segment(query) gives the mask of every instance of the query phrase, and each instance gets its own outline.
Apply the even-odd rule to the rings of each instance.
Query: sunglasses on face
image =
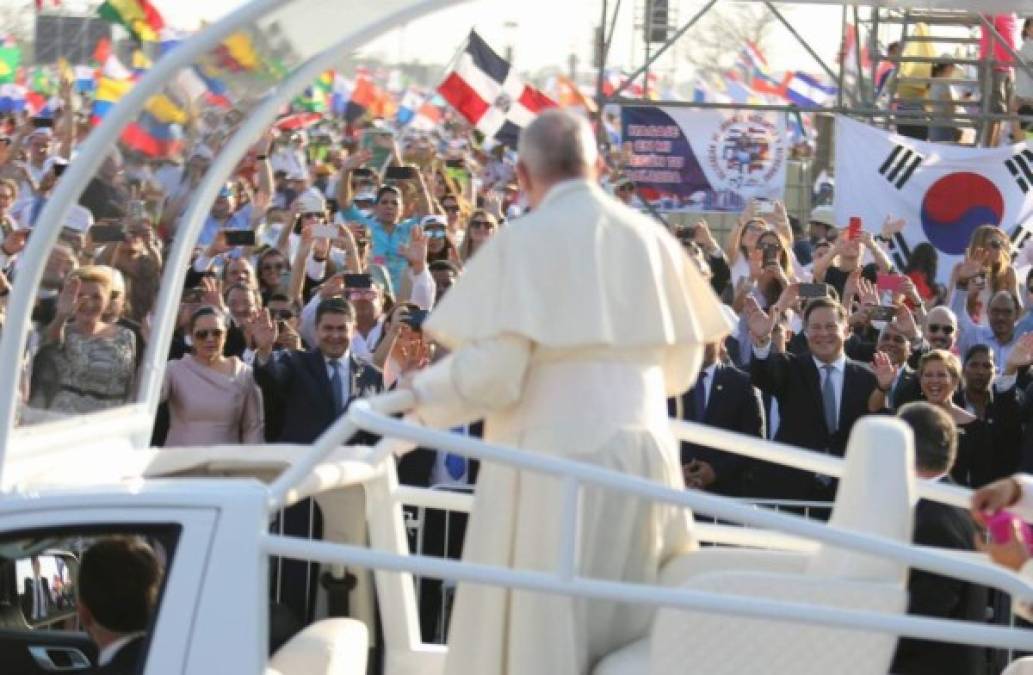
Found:
[[[215,338],[221,337],[224,333],[223,329],[216,328],[214,329],[201,329],[194,332],[194,338],[201,340],[205,340],[210,337]]]
[[[271,313],[273,317],[278,320],[286,321],[291,320],[295,318],[295,314],[292,310],[286,309],[282,309],[280,310],[276,310]]]
[[[933,324],[928,324],[928,332],[941,332],[946,335],[950,335],[954,333],[955,329],[954,326],[949,325]]]
[[[457,213],[460,209],[458,205],[444,205],[443,208],[446,212],[453,213]]]
[[[495,226],[490,221],[484,220],[472,220],[469,222],[469,226],[474,229],[478,229],[482,228],[487,229],[494,229]]]
[[[442,239],[446,237],[446,232],[444,228],[436,227],[429,228],[424,228],[424,233],[427,237],[437,239]]]

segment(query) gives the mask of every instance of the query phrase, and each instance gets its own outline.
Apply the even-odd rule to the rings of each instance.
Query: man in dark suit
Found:
[[[317,348],[306,351],[273,351],[278,332],[277,324],[266,309],[248,324],[256,346],[255,377],[262,390],[278,397],[283,403],[282,428],[276,441],[284,443],[310,444],[343,415],[355,399],[380,393],[383,389],[382,373],[372,366],[358,361],[348,352],[355,327],[355,313],[351,304],[343,298],[333,297],[320,302],[316,311]],[[279,597],[303,623],[313,619],[319,564],[288,560],[272,568],[280,571]],[[304,500],[286,509],[281,523],[274,524],[274,528],[288,535],[316,538],[322,538],[322,513],[312,500]],[[346,442],[353,443],[373,443],[376,437],[361,431]]]
[[[162,573],[160,565],[152,549],[141,539],[133,537],[110,537],[97,542],[84,553],[81,560],[78,581],[78,613],[82,626],[95,642],[99,651],[97,668],[92,672],[98,675],[134,675],[143,671],[147,640],[145,632],[151,619]]]
[[[31,565],[33,574],[32,578],[25,577],[24,581],[23,592],[21,596],[21,604],[23,615],[28,622],[32,623],[45,619],[53,608],[53,601],[47,579],[41,573],[40,560],[34,555],[31,560]]]
[[[722,361],[719,356],[722,345],[714,343],[705,346],[702,366],[694,387],[677,398],[669,399],[669,412],[673,417],[689,421],[698,421],[711,426],[761,438],[765,437],[765,418],[763,404],[759,391],[751,384],[749,375]],[[743,471],[750,462],[748,458],[692,443],[681,442],[681,461],[687,486],[729,496],[743,496],[741,481]]]
[[[277,338],[277,324],[266,311],[250,324],[256,347],[255,377],[263,392],[268,389],[278,392],[285,404],[283,427],[277,442],[306,444],[313,442],[343,414],[355,399],[380,393],[383,389],[382,373],[373,366],[357,360],[348,352],[355,327],[355,314],[352,305],[342,298],[330,298],[319,303],[316,314],[317,347],[306,351],[279,351],[274,358],[273,347]],[[369,436],[357,434],[351,442],[361,442]]]
[[[911,570],[909,582],[909,614],[982,623],[986,620],[987,588],[972,583],[919,570]],[[946,412],[925,402],[916,402],[904,406],[899,412],[899,417],[911,426],[914,433],[916,474],[918,478],[939,480],[950,483],[948,475],[956,453],[957,436],[953,420]],[[988,671],[987,649],[976,646],[902,638],[899,642],[891,671],[900,675],[982,675]],[[977,533],[970,515],[962,509],[922,499],[915,506],[914,544],[966,551],[972,551]]]
[[[751,298],[746,307],[746,315],[753,346],[750,374],[754,386],[777,399],[781,422],[774,440],[838,456],[843,456],[850,432],[857,419],[868,412],[869,397],[878,385],[875,375],[867,365],[846,358],[843,346],[847,335],[846,312],[839,303],[827,297],[814,299],[804,308],[803,319],[809,354],[803,355],[784,353],[784,344],[773,344],[772,332],[781,310],[795,303],[799,285],[792,284],[768,314]],[[837,484],[828,477],[769,463],[758,462],[747,470],[743,485],[752,497],[816,501],[832,501]]]

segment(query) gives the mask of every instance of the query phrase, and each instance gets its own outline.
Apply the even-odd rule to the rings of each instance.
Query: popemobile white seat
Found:
[[[886,675],[897,643],[897,636],[796,623],[663,608],[658,612],[650,635],[605,657],[593,671],[594,675],[683,675],[690,663],[692,672],[709,674],[762,672],[771,675],[828,675]],[[669,563],[661,576],[665,583],[702,591],[836,607],[898,613],[906,611],[906,565],[823,545],[811,554],[711,547],[695,551]],[[905,425],[896,419],[871,417],[859,421],[850,437],[844,477],[840,480],[830,524],[838,527],[878,535],[905,543],[910,542],[915,500],[912,439]]]
[[[1002,675],[1033,675],[1033,657],[1024,657],[1009,664],[1001,674]]]
[[[368,632],[365,624],[354,619],[332,618],[318,621],[308,626],[293,637],[278,650],[270,660],[264,675],[366,675],[368,648]]]

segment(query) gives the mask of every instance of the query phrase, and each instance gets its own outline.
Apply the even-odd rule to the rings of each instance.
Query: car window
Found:
[[[175,524],[141,525],[126,526],[102,525],[8,532],[0,540],[0,662],[4,675],[36,675],[53,672],[91,672],[103,660],[126,665],[117,672],[142,672],[149,643],[148,636],[160,609],[163,586],[174,557],[181,526]]]

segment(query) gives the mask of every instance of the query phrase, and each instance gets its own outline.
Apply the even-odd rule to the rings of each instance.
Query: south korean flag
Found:
[[[851,217],[861,216],[865,229],[877,235],[887,215],[905,219],[906,226],[889,246],[895,263],[902,268],[916,246],[928,241],[938,252],[938,277],[941,282],[948,280],[955,263],[961,260],[974,230],[981,225],[996,225],[1009,234],[1016,252],[1033,244],[1033,152],[1024,145],[996,148],[973,148],[919,141],[843,117],[837,117],[835,210],[838,224],[844,228]]]

